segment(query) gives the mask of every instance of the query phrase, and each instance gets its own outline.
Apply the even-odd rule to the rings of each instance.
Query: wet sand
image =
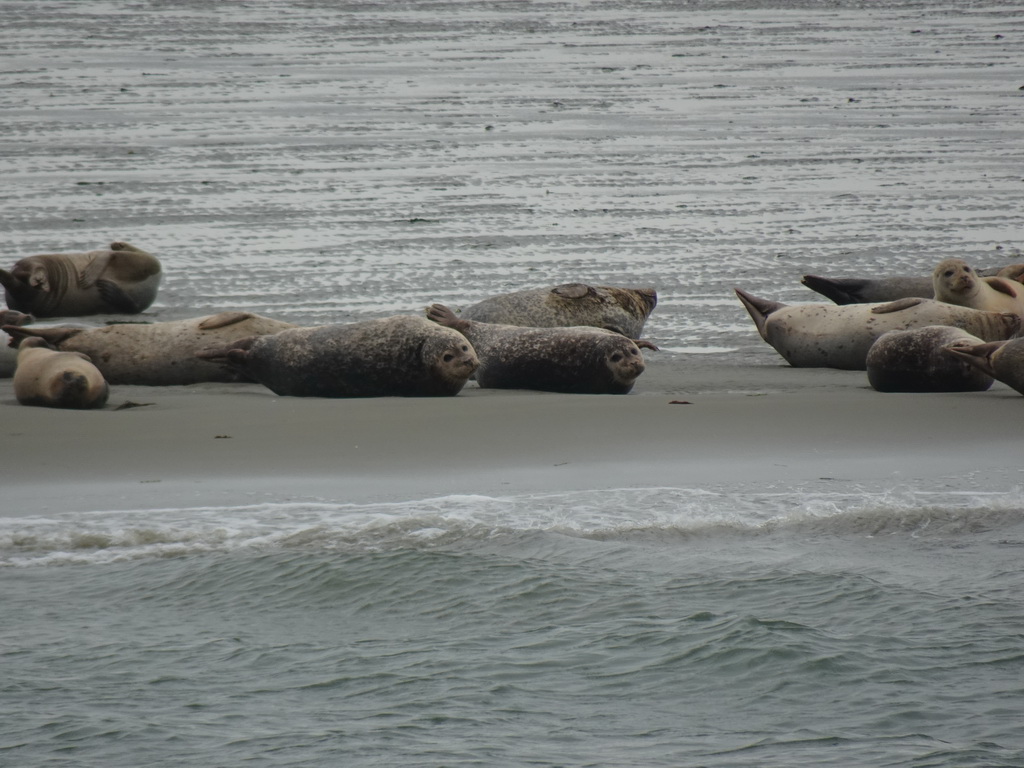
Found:
[[[2,470],[4,515],[37,514],[62,511],[235,505],[292,501],[361,502],[417,499],[450,494],[507,495],[538,492],[661,486],[740,490],[885,490],[1004,491],[1024,483],[1020,461],[1019,394],[997,382],[988,392],[945,394],[882,394],[870,389],[863,372],[764,366],[708,366],[687,372],[685,364],[653,360],[631,395],[582,396],[520,391],[481,390],[472,383],[455,398],[335,400],[279,397],[257,384],[213,384],[182,387],[114,387],[107,408],[83,413],[17,405],[8,380],[0,381],[2,432],[7,448]],[[146,405],[117,410],[125,401]]]

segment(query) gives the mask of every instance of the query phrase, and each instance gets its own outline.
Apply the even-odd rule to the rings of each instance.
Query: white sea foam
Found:
[[[1007,493],[906,491],[862,492],[722,493],[702,489],[646,488],[496,497],[457,495],[410,501],[367,504],[321,503],[272,503],[230,507],[201,507],[87,512],[43,517],[0,518],[0,566],[102,563],[228,551],[306,548],[359,551],[463,545],[525,534],[547,534],[596,539],[669,538],[783,535],[957,535],[1024,523],[1024,493],[1019,488]]]

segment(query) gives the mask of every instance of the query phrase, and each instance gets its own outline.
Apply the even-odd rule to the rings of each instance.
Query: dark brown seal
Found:
[[[76,352],[61,352],[51,349],[41,338],[24,341],[19,347],[17,368],[13,378],[14,393],[19,402],[25,405],[75,409],[101,408],[109,398],[109,387],[102,375],[86,356]]]
[[[279,395],[320,397],[447,396],[457,395],[477,366],[477,356],[463,335],[414,316],[394,316],[387,318],[356,323],[291,329],[273,335],[244,339],[226,347],[202,352],[199,356],[205,360],[226,361]]]
[[[4,286],[8,307],[42,317],[68,317],[106,313],[137,314],[149,307],[155,299],[162,273],[159,259],[142,250],[125,242],[113,242],[109,249],[82,253],[44,254],[27,257],[16,262],[10,271],[0,269],[0,284]]]
[[[986,374],[1005,384],[1024,395],[1024,338],[1015,338],[1004,341],[996,341],[980,344],[970,344],[957,341],[945,348],[948,353],[978,368]]]
[[[205,382],[223,382],[247,380],[239,369],[197,358],[196,353],[215,346],[225,345],[242,338],[270,334],[293,328],[293,324],[250,313],[236,312],[223,312],[215,315],[177,321],[149,323],[120,323],[94,328],[84,328],[69,326],[3,328],[16,342],[23,338],[37,337],[45,340],[56,349],[83,353],[88,356],[111,384],[155,385],[184,385]]]
[[[645,367],[642,354],[636,343],[616,332],[587,326],[548,328],[534,328],[474,321],[456,316],[448,307],[435,303],[427,311],[427,316],[435,322],[458,331],[470,341],[481,360],[475,378],[481,388],[530,389],[567,393],[594,394],[624,394],[629,392]]]
[[[808,274],[803,276],[801,283],[805,286],[830,299],[838,305],[869,303],[890,302],[905,298],[935,298],[932,276],[893,276],[873,278],[831,278]],[[985,277],[996,276],[1019,282],[1024,274],[1024,264],[1013,264],[979,270],[978,274]]]
[[[569,283],[550,288],[534,289],[495,296],[463,309],[460,314],[461,318],[480,322],[531,327],[552,327],[591,326],[610,330],[635,340],[640,338],[645,324],[657,303],[657,294],[653,288],[625,288],[605,286],[592,286],[581,283]]]
[[[872,387],[881,392],[951,392],[984,391],[991,387],[994,378],[978,368],[947,353],[945,347],[951,344],[975,345],[983,343],[981,339],[960,329],[949,326],[928,326],[920,328],[898,331],[889,331],[881,335],[869,349],[866,360],[867,377]]]

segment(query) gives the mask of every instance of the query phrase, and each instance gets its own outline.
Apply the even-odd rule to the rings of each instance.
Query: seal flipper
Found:
[[[200,330],[205,331],[222,328],[245,321],[255,316],[251,313],[234,311],[225,311],[209,317],[201,322],[198,327]]]
[[[802,279],[801,284],[841,305],[860,303],[867,303],[867,299],[863,296],[862,292],[867,284],[866,280],[857,278],[833,279],[812,275],[804,275]]]
[[[785,304],[756,297],[738,288],[733,288],[736,294],[754,321],[758,331],[764,341],[768,341],[766,333],[766,324],[768,316],[772,313],[786,306]]]
[[[143,309],[132,299],[128,295],[122,288],[115,283],[109,280],[97,280],[96,285],[97,289],[103,301],[118,313],[129,314],[139,314]]]
[[[79,274],[77,283],[80,288],[89,288],[94,285],[98,285],[99,279],[102,274],[110,264],[112,253],[108,251],[106,252],[99,252]]]
[[[81,328],[56,327],[46,328],[28,328],[12,325],[5,325],[1,327],[11,338],[8,346],[18,348],[23,340],[30,338],[38,338],[55,348],[59,348],[59,345],[85,330]]]
[[[148,255],[152,255],[147,252],[126,242],[120,241],[116,241],[109,244],[110,251],[124,251]]]
[[[967,344],[960,342],[943,347],[944,351],[978,368],[988,375],[996,378],[992,363],[992,356],[1007,343],[1007,340],[990,342],[978,345]]]
[[[579,299],[595,293],[594,289],[590,286],[582,283],[570,283],[557,286],[551,290],[551,293],[563,298],[572,299]]]
[[[429,320],[443,326],[452,328],[461,332],[470,327],[470,321],[465,320],[458,318],[452,310],[446,306],[441,304],[434,304],[426,309],[426,315]]]
[[[917,306],[926,300],[922,298],[909,297],[872,307],[871,313],[876,314],[884,314],[901,311],[907,309]]]
[[[1018,291],[1014,286],[1014,282],[1007,279],[996,277],[981,278],[985,283],[994,289],[1004,294],[1016,299],[1019,295]]]
[[[199,351],[194,355],[198,358],[214,362],[226,362],[244,368],[249,352],[259,336],[250,336],[233,342],[225,347],[215,347]]]

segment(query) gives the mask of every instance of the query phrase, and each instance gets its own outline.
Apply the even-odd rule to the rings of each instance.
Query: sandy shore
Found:
[[[278,397],[259,385],[200,385],[184,387],[114,387],[109,405],[100,411],[78,412],[19,406],[7,379],[0,382],[0,417],[8,450],[2,466],[4,515],[90,510],[235,505],[279,501],[397,501],[451,494],[499,495],[589,489],[668,486],[718,489],[923,490],[1006,491],[1024,482],[1020,461],[1019,394],[998,382],[986,393],[881,395],[870,388],[863,372],[769,366],[689,365],[685,357],[654,361],[628,396],[578,396],[519,391],[480,390],[472,383],[457,398],[330,400]],[[146,405],[118,410],[127,401]]]

